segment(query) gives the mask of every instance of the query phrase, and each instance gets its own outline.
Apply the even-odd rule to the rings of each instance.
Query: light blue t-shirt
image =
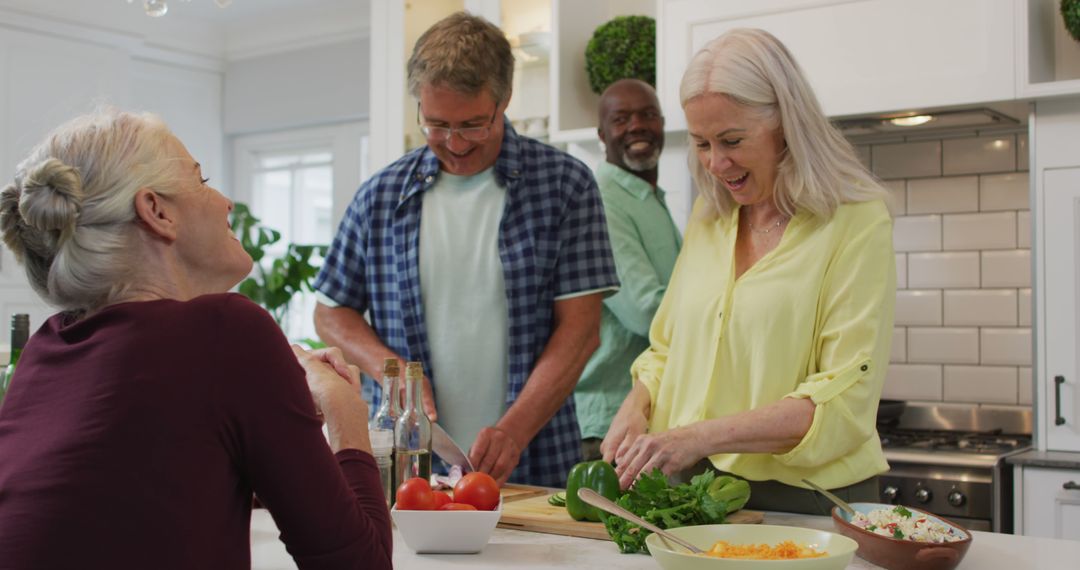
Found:
[[[499,227],[506,199],[506,189],[499,185],[492,168],[472,176],[457,176],[442,172],[434,185],[424,193],[420,226],[419,264],[421,296],[435,382],[438,420],[459,445],[468,451],[481,429],[494,424],[506,410],[509,324],[505,284],[498,248]]]

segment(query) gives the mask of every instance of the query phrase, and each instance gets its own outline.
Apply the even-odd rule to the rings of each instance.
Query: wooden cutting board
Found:
[[[503,528],[604,540],[611,540],[603,524],[598,522],[576,521],[569,516],[564,507],[558,507],[548,504],[548,498],[555,492],[561,490],[532,487],[533,490],[540,489],[543,493],[507,501],[504,494],[503,511],[498,526]],[[757,524],[763,522],[763,512],[740,510],[726,517],[728,523]]]
[[[504,504],[515,501],[541,495],[548,496],[556,491],[554,489],[543,487],[509,483],[501,487],[501,496]]]

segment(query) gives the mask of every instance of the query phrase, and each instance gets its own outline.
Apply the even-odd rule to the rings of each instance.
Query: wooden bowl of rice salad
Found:
[[[857,556],[890,570],[952,570],[960,563],[972,543],[972,536],[970,532],[956,524],[943,518],[912,507],[877,503],[850,503],[856,512],[852,517],[836,506],[832,511],[832,518],[838,532],[855,540],[859,544]]]

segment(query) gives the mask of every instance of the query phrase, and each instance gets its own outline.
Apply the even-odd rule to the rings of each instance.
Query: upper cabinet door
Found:
[[[659,85],[670,129],[686,129],[683,116],[669,111],[679,108],[678,86],[690,57],[710,40],[735,27],[753,27],[768,30],[786,44],[804,70],[828,115],[840,116],[1014,99],[1015,93],[1014,17],[1016,8],[1014,0],[766,0],[755,2],[714,2],[706,0],[660,0]]]
[[[1039,376],[1044,385],[1040,393],[1044,394],[1040,416],[1046,430],[1046,449],[1080,451],[1080,352],[1076,343],[1080,334],[1080,223],[1080,167],[1043,170],[1043,199],[1044,209],[1042,218],[1045,249],[1042,278],[1045,294],[1044,341],[1046,369]]]

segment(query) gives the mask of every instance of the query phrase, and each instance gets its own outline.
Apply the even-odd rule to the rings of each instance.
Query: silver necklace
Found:
[[[786,217],[780,217],[774,224],[769,227],[765,228],[755,228],[754,224],[747,218],[747,222],[751,231],[755,233],[764,234],[768,234],[780,227],[780,226],[789,219]]]

